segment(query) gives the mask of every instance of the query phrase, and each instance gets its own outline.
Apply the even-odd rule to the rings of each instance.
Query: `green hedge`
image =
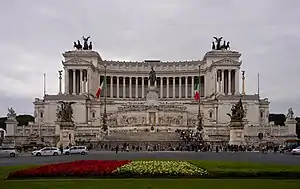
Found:
[[[255,163],[235,162],[216,161],[190,161],[190,163],[207,170],[211,174],[207,177],[214,178],[243,178],[247,177],[252,178],[258,178],[256,177],[263,178],[300,178],[300,166],[278,165],[267,164]]]

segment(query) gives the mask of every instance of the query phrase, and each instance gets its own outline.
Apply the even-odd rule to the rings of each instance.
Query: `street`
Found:
[[[156,160],[154,159],[183,160],[203,160],[224,161],[255,162],[273,164],[296,165],[300,165],[300,155],[292,155],[288,153],[282,154],[276,153],[278,154],[270,153],[266,154],[262,154],[257,152],[222,152],[218,153],[214,152],[119,152],[117,155],[115,152],[107,151],[92,151],[87,155],[71,155],[69,156],[65,155],[59,156],[42,156],[38,157],[34,156],[30,156],[30,154],[21,154],[20,156],[12,158],[6,157],[0,158],[0,166],[4,166],[25,165],[57,163],[62,162],[66,162],[78,160],[122,160],[127,159],[131,160],[146,159]]]

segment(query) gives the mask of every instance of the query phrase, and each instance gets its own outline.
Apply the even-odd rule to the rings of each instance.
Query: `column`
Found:
[[[136,79],[135,93],[135,98],[138,98],[138,77],[135,77]]]
[[[110,97],[113,98],[113,76],[110,76]]]
[[[228,95],[232,95],[231,86],[231,70],[228,70]]]
[[[171,78],[173,79],[173,98],[175,98],[175,91],[176,93],[175,86],[175,79],[176,77]]]
[[[79,71],[80,72],[79,81],[79,93],[82,94],[83,94],[83,82],[82,84],[83,80],[83,73],[81,68]]]
[[[129,97],[131,100],[132,96],[132,77],[129,77]]]
[[[181,92],[182,93],[181,85],[182,85],[181,79],[182,79],[180,75],[179,80],[179,98],[183,97],[182,96]]]
[[[235,72],[235,91],[236,95],[239,95],[239,69],[236,69]]]
[[[160,98],[163,98],[163,78],[165,77],[160,77]]]
[[[166,86],[167,90],[167,94],[166,98],[169,98],[169,77],[167,77],[167,88]]]
[[[214,92],[217,93],[218,93],[218,71],[216,71],[215,76],[215,87]]]
[[[83,94],[87,93],[86,92],[86,85],[85,80],[84,69],[82,69],[83,78],[82,79],[82,87],[83,85],[82,90]]]
[[[191,91],[191,95],[193,98],[194,90],[194,76],[192,76],[192,84]]]
[[[142,77],[142,98],[146,97],[145,96],[144,94],[145,90],[144,83],[144,77]]]
[[[209,85],[206,79],[207,77],[207,75],[205,75],[203,76],[204,80],[203,84],[203,88],[204,96],[203,94],[204,97],[208,96],[208,91],[209,91],[208,87]]]
[[[65,94],[69,94],[70,90],[69,89],[69,69],[66,69],[65,67]]]
[[[150,86],[150,79],[148,77],[148,87],[147,88],[151,87]]]
[[[117,97],[118,99],[120,95],[119,94],[119,76],[117,76]]]
[[[74,96],[76,93],[76,70],[75,69],[71,70],[73,71],[73,92],[72,90]]]
[[[126,98],[126,93],[125,95],[126,89],[126,83],[125,85],[126,78],[127,77],[123,76],[123,98]]]
[[[225,93],[224,88],[224,82],[225,84],[224,79],[224,70],[221,70],[222,77],[221,86],[221,92],[224,96]]]
[[[186,75],[185,80],[185,98],[188,98],[188,78]]]

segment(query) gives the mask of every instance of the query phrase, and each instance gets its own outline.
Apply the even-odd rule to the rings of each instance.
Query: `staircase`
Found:
[[[132,132],[128,133],[122,132],[117,132],[105,137],[104,136],[104,140],[109,141],[178,141],[180,140],[180,136],[178,133],[172,132]]]

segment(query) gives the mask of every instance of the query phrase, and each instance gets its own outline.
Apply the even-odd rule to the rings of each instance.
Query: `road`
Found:
[[[229,161],[256,162],[273,164],[296,165],[300,165],[300,155],[282,154],[276,153],[278,154],[270,153],[266,154],[262,154],[257,152],[234,152],[236,153],[226,152],[217,153],[213,152],[121,152],[117,154],[114,152],[92,151],[87,155],[55,156],[33,157],[29,155],[22,155],[18,157],[12,158],[0,158],[0,166],[11,166],[15,165],[36,164],[43,164],[65,162],[79,160],[121,160],[128,159],[132,160],[137,159],[149,159],[153,160],[158,159],[181,160],[206,160]]]

